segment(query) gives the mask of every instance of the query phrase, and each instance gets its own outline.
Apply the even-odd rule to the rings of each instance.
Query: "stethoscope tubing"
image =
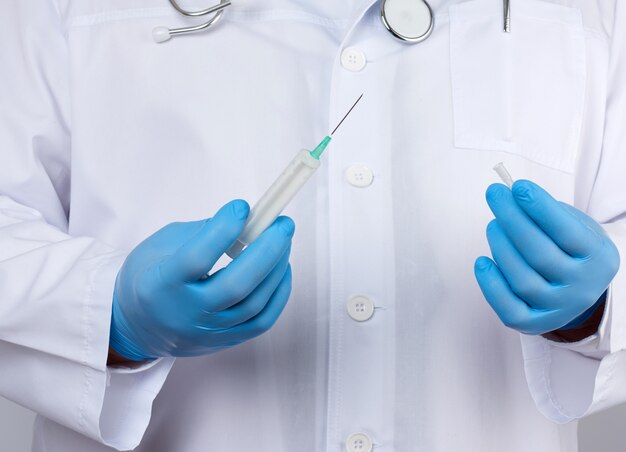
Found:
[[[191,26],[167,29],[168,38],[177,35],[191,33],[208,28],[215,24],[222,18],[225,8],[231,5],[231,0],[221,0],[218,4],[202,10],[196,11],[189,11],[179,6],[176,0],[169,0],[170,4],[181,14],[188,17],[198,17],[211,14],[215,14],[212,18],[205,22],[197,25]]]
[[[220,3],[201,11],[189,11],[185,10],[179,6],[176,0],[169,0],[172,5],[177,11],[186,16],[195,17],[216,13],[209,21],[193,26],[170,29],[170,35],[176,35],[190,33],[208,28],[218,22],[222,16],[225,8],[232,4],[230,0],[220,0]]]
[[[183,15],[191,17],[203,16],[220,10],[224,8],[229,5],[230,1],[226,2],[222,2],[222,1],[218,4],[203,10],[197,11],[192,11],[186,10],[179,6],[176,0],[169,0],[171,5],[180,13]],[[228,5],[223,4],[228,3]]]

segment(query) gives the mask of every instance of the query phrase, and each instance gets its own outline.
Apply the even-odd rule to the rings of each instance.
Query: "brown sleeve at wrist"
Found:
[[[120,355],[113,349],[109,347],[108,357],[107,362],[107,366],[114,367],[128,368],[133,369],[143,365],[148,361],[133,361],[126,358]]]
[[[541,336],[547,339],[555,342],[568,343],[572,343],[580,341],[596,333],[599,327],[603,317],[606,303],[602,303],[587,321],[578,327],[566,330],[558,330],[546,333]]]

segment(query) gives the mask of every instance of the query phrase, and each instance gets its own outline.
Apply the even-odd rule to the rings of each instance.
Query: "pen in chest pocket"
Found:
[[[504,23],[503,28],[505,33],[510,33],[510,23],[511,19],[510,14],[510,0],[503,0],[503,9]]]

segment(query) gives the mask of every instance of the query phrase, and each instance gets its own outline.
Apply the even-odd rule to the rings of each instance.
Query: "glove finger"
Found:
[[[487,191],[487,201],[499,225],[527,263],[549,281],[557,281],[562,274],[562,269],[567,267],[571,257],[558,247],[550,237],[543,232],[516,202],[511,191],[505,186],[501,184],[492,184]]]
[[[250,295],[253,291],[270,273],[278,263],[285,252],[290,246],[295,227],[293,221],[287,217],[279,217],[260,237],[251,244],[235,259],[226,267],[198,284],[203,286],[203,298],[210,301],[210,310],[215,311],[225,310],[238,303]]]
[[[556,200],[542,188],[535,183],[525,180],[517,180],[513,186],[512,193],[516,202],[526,213],[562,250],[571,256],[581,258],[589,256],[601,244],[601,238],[594,229],[590,228],[586,223],[581,220],[579,215],[573,215],[569,209],[565,209],[562,204]]]
[[[198,280],[207,274],[219,259],[230,247],[242,232],[249,212],[249,205],[244,200],[234,200],[225,205],[192,236],[171,256],[161,264],[161,273],[175,282],[190,282]]]
[[[529,332],[532,324],[532,311],[530,307],[512,291],[508,283],[495,263],[490,259],[484,256],[477,259],[474,266],[475,277],[485,298],[505,326],[521,332]]]
[[[259,314],[264,308],[281,282],[288,267],[291,248],[289,247],[284,253],[279,262],[272,270],[266,278],[255,288],[251,294],[239,303],[225,310],[217,312],[210,312],[207,321],[212,327],[221,328],[230,328],[245,322]],[[208,303],[208,309],[212,303]]]
[[[487,227],[487,237],[492,254],[494,260],[514,293],[532,307],[545,309],[549,307],[554,297],[553,288],[549,282],[547,281],[526,262],[502,230],[497,221],[493,220]]]
[[[287,303],[291,292],[292,280],[291,266],[289,264],[281,281],[268,302],[260,313],[251,319],[243,323],[232,328],[212,332],[208,337],[212,343],[218,342],[230,346],[238,344],[258,336],[269,330],[275,323],[279,317]]]

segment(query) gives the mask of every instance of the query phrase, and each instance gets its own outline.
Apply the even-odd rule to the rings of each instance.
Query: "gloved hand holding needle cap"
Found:
[[[235,200],[225,205],[209,220],[169,224],[138,245],[127,258],[118,274],[115,286],[111,328],[110,345],[119,354],[128,359],[137,361],[164,356],[192,356],[208,354],[249,340],[267,331],[275,322],[285,306],[291,292],[291,272],[289,260],[294,224],[288,217],[280,217],[253,243],[226,267],[206,277],[217,261],[241,234],[249,213],[249,206],[245,201]]]
[[[486,199],[495,217],[487,226],[487,236],[493,259],[483,256],[475,261],[475,274],[484,296],[505,325],[527,334],[541,334],[559,329],[575,328],[588,319],[598,305],[603,301],[605,292],[618,270],[620,261],[618,250],[600,225],[587,215],[574,207],[556,200],[535,183],[525,180],[518,180],[509,188],[502,184],[493,184],[487,190]]]

